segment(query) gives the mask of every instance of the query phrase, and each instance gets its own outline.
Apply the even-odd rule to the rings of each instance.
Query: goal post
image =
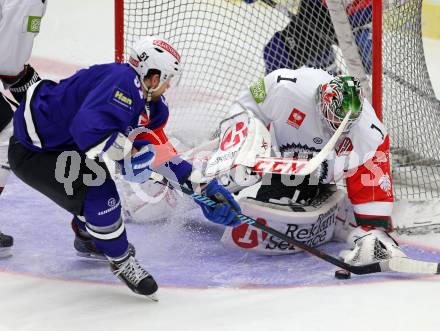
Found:
[[[372,4],[372,105],[376,113],[380,120],[383,120],[382,107],[382,1],[373,1]]]
[[[281,67],[296,68],[304,65],[319,67],[334,73],[355,74],[364,84],[362,88],[371,90],[371,100],[374,108],[389,130],[390,135],[394,192],[396,197],[414,200],[424,200],[440,197],[440,103],[434,93],[425,62],[421,29],[422,0],[255,0],[115,0],[115,61],[124,61],[129,48],[137,38],[144,35],[157,34],[169,40],[182,54],[182,76],[178,86],[169,90],[166,96],[171,108],[168,132],[191,145],[199,144],[212,138],[218,125],[241,90],[269,72]]]
[[[124,45],[125,47],[124,38],[124,0],[114,0],[115,27],[114,25],[115,31],[114,35],[115,37],[115,62],[120,63],[124,61]]]

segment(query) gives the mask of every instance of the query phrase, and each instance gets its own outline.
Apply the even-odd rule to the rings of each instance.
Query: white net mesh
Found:
[[[399,196],[422,200],[439,197],[440,163],[439,143],[440,139],[440,102],[435,97],[426,67],[421,34],[421,8],[422,1],[407,1],[400,5],[390,7],[383,17],[383,107],[384,121],[389,129],[391,141],[391,151],[393,155],[393,179]]]
[[[124,0],[125,54],[133,41],[142,35],[157,34],[169,40],[182,54],[183,74],[178,87],[168,90],[167,97],[172,109],[167,131],[188,145],[198,145],[209,139],[215,133],[217,126],[240,91],[269,72],[282,67],[297,68],[303,65],[319,67],[337,73],[349,73],[360,77],[364,84],[364,90],[369,88],[371,68],[371,0],[357,0],[327,1],[328,7],[322,0],[258,1],[249,4],[238,0]],[[384,1],[383,24],[383,108],[384,120],[390,132],[393,157],[393,173],[396,196],[422,199],[439,197],[439,166],[440,104],[433,92],[425,64],[421,34],[421,0]]]

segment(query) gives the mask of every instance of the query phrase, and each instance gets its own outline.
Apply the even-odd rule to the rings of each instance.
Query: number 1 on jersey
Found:
[[[277,83],[278,83],[283,80],[292,81],[290,82],[296,83],[297,79],[298,78],[293,78],[283,77],[279,75],[277,78]]]

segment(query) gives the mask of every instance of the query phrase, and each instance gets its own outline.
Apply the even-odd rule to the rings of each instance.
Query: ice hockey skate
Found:
[[[78,256],[85,258],[97,260],[102,261],[107,261],[106,256],[98,249],[93,241],[91,236],[85,231],[81,230],[73,220],[71,224],[74,233],[75,231],[74,247],[76,251]],[[129,243],[129,250],[135,257],[135,249],[133,245]]]
[[[131,252],[129,252],[127,256],[120,260],[113,260],[109,259],[111,268],[114,274],[123,282],[135,293],[146,296],[150,299],[154,301],[158,301],[156,294],[155,294],[158,288],[157,284],[153,277],[140,265]]]
[[[8,256],[12,255],[11,252],[11,248],[13,245],[13,237],[2,233],[1,231],[0,234],[0,258],[8,257]]]

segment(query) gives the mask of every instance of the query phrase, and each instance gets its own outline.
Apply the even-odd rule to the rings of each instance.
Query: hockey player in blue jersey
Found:
[[[9,145],[9,160],[12,171],[23,181],[45,195],[74,215],[74,230],[81,241],[90,244],[75,248],[101,252],[107,257],[113,271],[130,289],[139,294],[150,296],[156,292],[157,284],[151,275],[141,267],[134,257],[134,248],[128,243],[126,231],[121,216],[121,204],[115,184],[100,156],[104,154],[110,159],[121,164],[128,179],[147,180],[152,161],[157,157],[151,144],[156,142],[143,139],[133,142],[128,137],[131,129],[139,125],[141,118],[146,119],[145,128],[152,131],[162,129],[168,116],[168,109],[160,95],[169,85],[169,80],[179,73],[180,55],[169,43],[159,37],[142,37],[133,47],[128,64],[116,63],[97,65],[79,71],[72,76],[57,83],[45,80],[35,84],[27,91],[26,99],[14,114],[14,134]],[[222,195],[229,203],[220,205],[216,208],[203,208],[204,215],[211,221],[226,225],[236,225],[235,215],[241,209],[229,193],[214,180],[206,185],[204,192],[207,196]],[[194,185],[187,179],[193,170],[189,163],[176,157],[158,167],[164,176],[185,185]]]

